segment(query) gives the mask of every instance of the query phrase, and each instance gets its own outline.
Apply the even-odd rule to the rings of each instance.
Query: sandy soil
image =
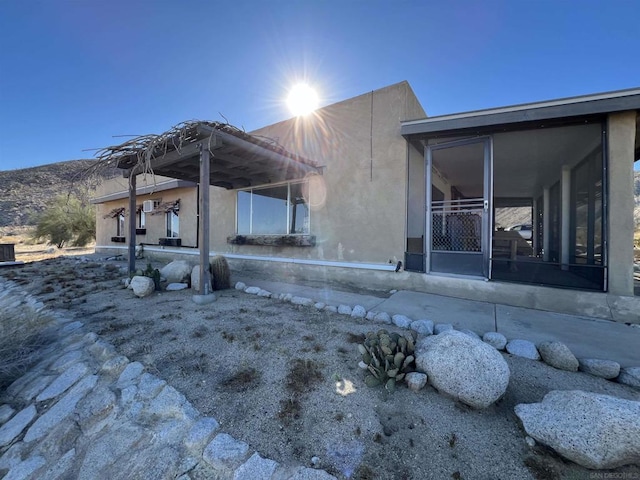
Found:
[[[402,385],[393,393],[365,386],[356,346],[364,333],[381,328],[377,325],[233,290],[220,291],[217,302],[201,307],[191,301],[191,291],[159,292],[140,300],[121,286],[123,262],[79,262],[72,256],[27,264],[21,268],[0,270],[0,275],[12,278],[53,308],[66,310],[114,345],[123,354],[146,365],[148,370],[163,378],[179,390],[204,414],[216,417],[224,431],[248,443],[261,454],[284,464],[316,465],[341,478],[372,479],[591,479],[590,471],[564,460],[542,446],[528,447],[513,408],[517,403],[536,402],[553,389],[581,389],[640,401],[640,391],[581,373],[562,372],[546,365],[504,354],[512,373],[509,389],[501,401],[484,411],[474,411],[437,393],[431,386],[415,394]],[[617,468],[616,473],[640,473],[638,466]]]

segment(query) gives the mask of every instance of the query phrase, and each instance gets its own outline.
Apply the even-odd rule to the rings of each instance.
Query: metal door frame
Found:
[[[432,224],[432,187],[433,151],[479,143],[484,143],[484,175],[483,188],[484,210],[482,221],[482,236],[481,240],[483,260],[483,275],[485,279],[491,279],[491,263],[492,237],[491,233],[493,221],[493,139],[491,135],[458,140],[432,145],[425,144],[425,183],[426,205],[424,247],[425,257],[425,273],[431,273],[433,229]]]

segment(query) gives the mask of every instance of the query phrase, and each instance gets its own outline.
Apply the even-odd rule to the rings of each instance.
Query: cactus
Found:
[[[413,337],[405,337],[395,333],[391,333],[383,329],[376,333],[372,332],[367,333],[363,344],[357,345],[362,358],[363,363],[367,365],[367,372],[365,376],[365,384],[370,387],[382,385],[389,391],[394,391],[397,382],[403,381],[407,373],[415,371],[414,342]]]
[[[212,286],[213,290],[221,290],[230,288],[230,269],[227,260],[224,256],[218,255],[212,258],[210,266],[212,278]]]

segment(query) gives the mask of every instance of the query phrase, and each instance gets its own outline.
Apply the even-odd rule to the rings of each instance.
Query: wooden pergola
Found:
[[[209,254],[210,228],[210,209],[209,188],[201,188],[209,185],[232,189],[243,188],[304,178],[310,174],[322,174],[322,169],[315,162],[290,152],[273,141],[248,134],[228,124],[198,121],[185,123],[174,128],[165,134],[141,137],[117,146],[104,149],[98,157],[115,161],[118,168],[125,170],[125,176],[129,178],[129,212],[136,212],[136,175],[144,172],[199,183],[199,195],[200,226],[198,240],[200,263],[199,275],[200,285],[199,295],[207,295],[211,293]],[[129,215],[128,259],[130,272],[135,271],[135,240],[136,220],[135,215]]]

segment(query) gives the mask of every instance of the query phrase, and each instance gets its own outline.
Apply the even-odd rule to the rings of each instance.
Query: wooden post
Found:
[[[199,277],[200,295],[207,295],[211,293],[209,254],[210,228],[210,197],[209,193],[210,179],[210,157],[208,149],[206,145],[200,144],[200,154],[199,205],[200,224],[199,235],[200,264],[199,269]]]
[[[136,180],[137,176],[136,171],[138,169],[134,168],[130,171],[129,180],[129,231],[128,254],[128,264],[130,273],[134,273],[136,270],[135,248],[136,244],[136,222],[137,218],[136,211]]]

